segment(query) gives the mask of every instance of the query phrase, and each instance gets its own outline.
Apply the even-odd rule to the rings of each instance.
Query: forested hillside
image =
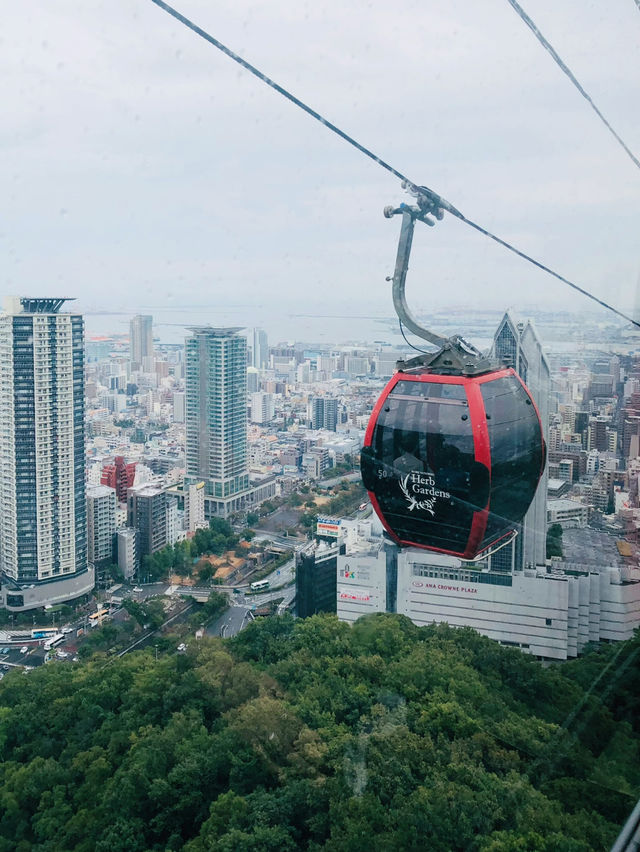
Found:
[[[515,650],[504,649],[470,631],[439,626],[418,629],[402,616],[380,615],[362,619],[352,628],[327,615],[296,622],[288,617],[256,622],[229,643],[211,640],[155,661],[149,652],[73,665],[52,664],[28,674],[11,673],[0,686],[0,851],[133,852],[151,850],[243,852],[303,850],[401,852],[468,850],[480,852],[579,852],[608,849],[640,792],[637,641],[603,648],[567,665],[546,668]]]

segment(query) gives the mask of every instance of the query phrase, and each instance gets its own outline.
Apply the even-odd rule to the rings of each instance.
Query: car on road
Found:
[[[136,593],[138,593],[143,592],[143,591],[142,587],[138,586],[134,586],[132,591]]]
[[[28,646],[25,645],[20,648],[20,654],[25,654],[27,653],[29,649]]]

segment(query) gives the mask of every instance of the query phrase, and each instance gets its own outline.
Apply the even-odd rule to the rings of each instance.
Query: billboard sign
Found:
[[[335,538],[339,537],[341,525],[341,520],[339,519],[318,516],[317,521],[316,534],[322,536]]]

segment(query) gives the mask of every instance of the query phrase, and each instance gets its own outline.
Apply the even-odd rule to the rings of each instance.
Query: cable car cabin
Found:
[[[513,534],[533,500],[545,463],[545,449],[539,413],[527,389],[513,369],[505,368],[474,376],[433,374],[421,367],[393,375],[371,415],[361,456],[362,477],[374,508],[391,537],[402,546],[414,546],[470,559]]]

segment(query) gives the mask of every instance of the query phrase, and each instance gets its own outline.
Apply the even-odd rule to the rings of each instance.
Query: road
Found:
[[[117,657],[121,657],[134,650],[142,648],[152,644],[156,636],[160,635],[163,629],[174,621],[180,621],[186,619],[194,604],[190,603],[168,618],[156,629],[142,636],[129,646],[117,654]]]
[[[245,605],[233,605],[220,616],[217,620],[207,627],[205,632],[209,636],[228,638],[232,637],[238,634],[251,620],[250,611],[250,607]]]
[[[355,469],[353,472],[329,479],[320,481],[317,483],[319,487],[326,488],[331,488],[338,485],[345,480],[348,482],[355,482],[361,479],[361,473]]]

